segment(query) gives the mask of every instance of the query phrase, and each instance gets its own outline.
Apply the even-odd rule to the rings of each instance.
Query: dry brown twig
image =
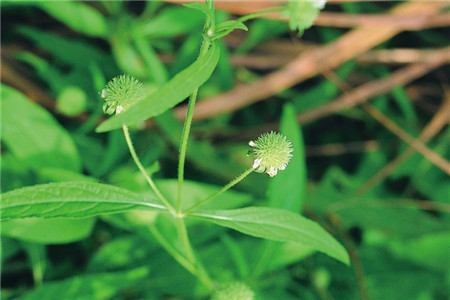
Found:
[[[386,78],[372,81],[361,86],[326,104],[298,115],[297,120],[301,123],[305,123],[322,118],[329,115],[358,105],[364,103],[369,99],[375,96],[389,91],[395,87],[404,85],[428,73],[432,70],[440,66],[449,61],[450,57],[450,47],[439,50],[434,56],[429,57],[429,61],[422,62],[410,65],[392,73],[392,75]]]
[[[360,186],[356,192],[357,195],[361,195],[367,192],[375,186],[390,174],[404,161],[414,154],[415,150],[411,147],[404,151],[393,160],[386,165],[368,180],[361,186]],[[432,120],[426,126],[418,138],[418,140],[424,143],[431,139],[434,136],[446,125],[449,123],[450,117],[450,97],[449,95],[439,110],[434,116]]]
[[[338,66],[397,34],[403,29],[393,26],[385,25],[381,26],[365,26],[351,31],[332,43],[324,46],[319,49],[305,51],[285,67],[247,85],[239,86],[228,92],[217,96],[205,99],[197,104],[194,119],[200,120],[237,110],[243,107],[265,99],[302,81],[317,75],[327,70]],[[434,16],[447,4],[439,2],[409,2],[400,4],[391,11],[393,17],[425,15]],[[186,105],[175,109],[176,116],[182,120],[186,113]]]
[[[362,105],[364,109],[367,112],[375,119],[408,144],[408,145],[421,154],[433,164],[438,167],[449,175],[450,175],[450,162],[447,161],[435,152],[429,149],[422,141],[411,136],[395,123],[384,115],[384,114],[370,104],[366,103]],[[447,112],[444,113],[448,116]]]

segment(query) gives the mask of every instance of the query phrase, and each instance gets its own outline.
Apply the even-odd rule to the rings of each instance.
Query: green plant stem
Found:
[[[197,99],[198,92],[198,88],[194,90],[194,91],[190,97],[187,112],[186,119],[183,128],[182,132],[179,158],[178,169],[178,190],[177,197],[176,210],[178,213],[181,212],[181,203],[182,185],[184,178],[184,170],[188,139],[192,122],[195,103]],[[210,44],[209,40],[204,39],[200,51],[198,58],[201,58],[206,53],[208,49]]]
[[[193,210],[204,204],[214,198],[218,196],[226,191],[241,181],[252,172],[254,171],[253,166],[245,171],[240,175],[223,187],[223,188],[204,199],[195,204],[184,211],[183,214],[186,215]]]
[[[200,280],[209,288],[212,289],[214,284],[209,276],[206,271],[196,258],[188,236],[187,229],[184,220],[183,216],[178,216],[176,221],[178,233],[181,239],[183,245],[186,251],[186,255],[191,264],[195,266],[195,273]]]
[[[130,137],[129,131],[127,126],[124,125],[122,126],[124,134],[129,150],[134,161],[140,171],[144,176],[146,180],[155,193],[156,195],[163,203],[172,214],[175,215],[175,210],[173,207],[161,193],[157,187],[154,182],[145,170],[138,157],[135,150]]]

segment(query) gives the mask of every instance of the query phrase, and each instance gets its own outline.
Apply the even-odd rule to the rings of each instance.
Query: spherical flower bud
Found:
[[[103,106],[103,111],[107,114],[119,113],[128,109],[140,101],[145,98],[145,92],[142,83],[138,80],[132,76],[128,75],[119,75],[111,80],[101,92],[101,97],[105,100],[105,104]]]
[[[255,141],[250,141],[249,144],[251,148],[249,155],[254,158],[253,167],[257,172],[265,172],[272,177],[276,175],[279,170],[284,170],[292,157],[291,153],[293,150],[291,142],[287,140],[285,136],[280,133],[272,132],[268,133],[264,133]]]

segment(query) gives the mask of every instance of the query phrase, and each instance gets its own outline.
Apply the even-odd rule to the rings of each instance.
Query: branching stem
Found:
[[[223,193],[241,181],[252,172],[254,171],[254,170],[253,166],[245,171],[240,175],[223,187],[223,188],[204,199],[195,204],[184,211],[183,214],[186,215],[193,210],[204,204]]]

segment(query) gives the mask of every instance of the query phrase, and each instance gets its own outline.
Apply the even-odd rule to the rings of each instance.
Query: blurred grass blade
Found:
[[[71,218],[84,217],[88,217],[102,214],[122,212],[134,209],[165,209],[156,199],[145,197],[135,193],[109,185],[81,181],[79,182],[66,182],[45,184],[22,188],[2,194],[1,202],[2,220],[35,217],[49,218],[60,217],[67,217]]]
[[[96,130],[98,132],[104,132],[119,128],[123,125],[133,124],[161,114],[187,98],[192,92],[200,86],[210,77],[218,62],[219,56],[219,51],[217,46],[213,44],[206,54],[184,70],[179,73],[167,83],[154,93],[149,96],[130,109],[122,113],[111,118],[100,125]]]
[[[349,257],[344,247],[316,223],[290,211],[275,208],[257,207],[248,207],[243,209],[229,210],[207,211],[190,214],[193,217],[198,218],[215,223],[215,224],[233,229],[252,236],[276,241],[300,243],[311,247],[311,249],[322,252],[346,264],[349,264]]]
[[[75,31],[83,33],[90,36],[101,37],[106,37],[108,33],[108,27],[107,22],[103,15],[89,5],[85,3],[77,1],[64,1],[60,2],[48,1],[38,1],[33,5],[36,5],[55,18],[67,26]]]

